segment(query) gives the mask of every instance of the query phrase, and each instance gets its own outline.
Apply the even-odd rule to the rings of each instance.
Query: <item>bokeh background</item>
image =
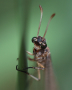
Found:
[[[41,25],[41,27],[39,35],[42,36],[43,36],[47,25],[47,23],[50,17],[53,13],[56,13],[56,15],[52,20],[49,26],[47,33],[45,37],[47,40],[48,47],[50,48],[52,60],[54,70],[60,90],[72,90],[72,1],[70,0],[29,0],[31,1],[27,0],[0,0],[0,90],[27,90],[24,88],[18,89],[17,87],[18,77],[18,73],[15,68],[18,63],[16,59],[18,58],[16,57],[20,57],[20,51],[22,43],[22,36],[24,32],[24,39],[25,39],[23,44],[27,45],[26,46],[24,50],[26,49],[27,50],[31,52],[32,52],[33,48],[33,44],[31,41],[32,37],[36,36],[37,34],[39,23],[40,17],[40,13],[39,6],[40,4],[43,8],[43,17]],[[43,84],[42,87],[39,87],[37,83],[40,83],[36,81],[35,80],[33,84],[33,79],[29,77],[28,78],[28,83],[24,82],[24,83],[21,82],[22,87],[27,85],[28,89],[29,90],[34,90],[34,88],[37,90],[41,89],[42,90],[43,88]],[[28,66],[34,66],[35,64],[34,62],[28,61],[27,62]],[[29,72],[33,74],[35,73],[33,69],[32,71],[30,68]],[[25,74],[22,74],[22,78],[24,75]]]

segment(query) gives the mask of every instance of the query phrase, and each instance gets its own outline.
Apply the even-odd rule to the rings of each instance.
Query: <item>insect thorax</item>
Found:
[[[47,55],[51,52],[50,51],[48,47],[47,48],[42,50],[43,49],[39,50],[36,50],[34,47],[33,52],[35,61],[36,61],[42,64],[43,65],[44,65],[47,59]]]

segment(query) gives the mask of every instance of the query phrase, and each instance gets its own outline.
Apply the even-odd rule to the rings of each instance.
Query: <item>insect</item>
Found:
[[[46,67],[45,66],[48,59],[46,58],[50,57],[50,50],[47,46],[46,40],[45,37],[49,24],[51,20],[55,15],[55,13],[51,15],[51,16],[48,22],[45,32],[43,37],[39,36],[38,37],[39,33],[41,24],[43,14],[43,10],[40,4],[39,6],[41,13],[40,21],[38,31],[37,36],[32,38],[32,43],[34,43],[33,53],[32,53],[28,51],[27,52],[28,54],[34,56],[34,58],[33,59],[29,57],[27,58],[31,61],[36,61],[36,62],[38,66],[36,67],[28,67],[22,70],[20,70],[18,69],[18,65],[16,65],[16,70],[19,71],[23,72],[27,74],[31,77],[38,81],[39,81],[41,77],[40,76],[40,70],[45,70]],[[25,71],[27,69],[30,68],[37,69],[38,71],[38,78],[32,75]]]

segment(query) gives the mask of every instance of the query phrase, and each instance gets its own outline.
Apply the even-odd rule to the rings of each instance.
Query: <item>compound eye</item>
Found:
[[[32,40],[33,43],[37,40],[36,37],[33,37]]]
[[[42,43],[41,46],[42,49],[44,49],[48,46],[47,45],[46,43]]]

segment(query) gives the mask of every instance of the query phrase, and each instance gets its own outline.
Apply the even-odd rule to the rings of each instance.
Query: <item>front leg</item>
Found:
[[[31,53],[32,52],[26,51],[29,55],[35,55]]]

